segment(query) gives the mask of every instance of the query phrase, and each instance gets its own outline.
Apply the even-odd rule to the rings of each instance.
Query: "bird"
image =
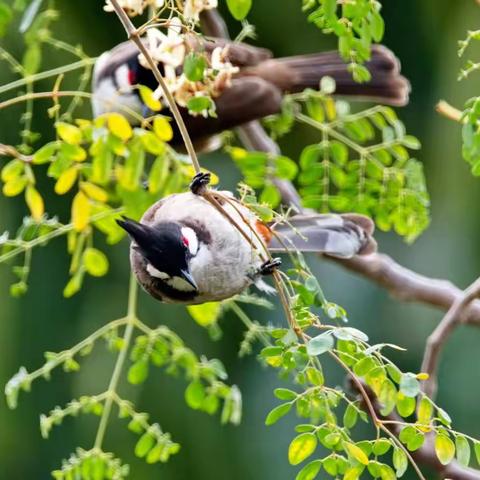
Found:
[[[366,255],[376,251],[376,243],[373,237],[374,223],[367,217],[356,214],[333,215],[309,213],[294,215],[285,222],[270,225],[261,221],[253,211],[236,199],[230,191],[207,190],[225,213],[221,212],[204,194],[210,180],[210,172],[201,172],[193,178],[189,191],[170,195],[154,203],[145,213],[139,222],[126,217],[116,221],[131,237],[130,259],[132,270],[143,289],[157,300],[167,303],[198,304],[225,300],[241,293],[252,284],[269,293],[273,290],[262,278],[272,274],[281,264],[281,259],[271,255],[291,251],[315,252],[341,258],[350,258],[357,254]]]
[[[336,84],[335,94],[356,99],[374,100],[384,104],[402,106],[408,103],[410,88],[409,82],[400,72],[400,62],[386,46],[372,45],[371,59],[365,64],[371,75],[371,81],[359,84],[353,80],[347,63],[334,51],[280,58],[273,58],[272,52],[266,49],[218,38],[196,38],[188,44],[191,50],[204,52],[209,60],[216,49],[221,48],[225,54],[226,59],[235,69],[231,80],[222,85],[215,99],[216,117],[191,116],[185,107],[180,109],[190,135],[198,150],[208,150],[209,144],[218,145],[218,134],[254,120],[258,120],[281,112],[284,94],[300,92],[307,88],[318,89],[321,79],[326,76],[333,78]],[[93,95],[92,104],[94,117],[113,111],[125,114],[125,107],[141,115],[146,111],[136,86],[143,85],[155,91],[158,85],[151,70],[141,64],[137,47],[130,41],[120,44],[100,56],[96,62],[93,75]],[[182,141],[179,130],[175,127],[172,145],[181,145]],[[135,124],[136,120],[128,115],[130,123]],[[160,71],[164,72],[164,66],[159,64]],[[181,74],[181,65],[176,73]]]

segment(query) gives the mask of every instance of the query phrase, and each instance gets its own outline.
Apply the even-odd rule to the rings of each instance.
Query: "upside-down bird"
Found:
[[[272,53],[265,49],[219,39],[196,40],[191,49],[204,52],[210,60],[214,51],[220,47],[229,63],[236,68],[231,80],[220,87],[214,100],[216,105],[216,119],[189,115],[185,108],[180,108],[190,135],[198,146],[208,145],[208,139],[221,132],[281,111],[283,94],[299,92],[307,88],[318,89],[320,81],[326,75],[336,81],[336,95],[371,100],[386,104],[401,106],[407,103],[410,90],[409,82],[400,73],[400,62],[389,49],[380,45],[373,45],[371,59],[365,64],[371,74],[371,80],[363,84],[354,81],[347,65],[335,51],[281,58],[272,58]],[[113,110],[125,114],[125,106],[139,114],[145,113],[137,85],[143,85],[155,90],[158,85],[151,70],[142,65],[136,45],[131,42],[124,42],[101,55],[95,65],[93,83],[93,105],[94,117]],[[181,143],[181,138],[177,130],[172,143]],[[159,64],[160,71],[164,71],[164,66]],[[176,69],[181,73],[181,66]]]
[[[201,194],[209,180],[209,173],[201,173],[194,178],[189,192],[171,195],[158,201],[147,210],[140,222],[126,218],[117,221],[126,231],[132,240],[130,256],[132,268],[139,282],[148,293],[158,300],[170,303],[196,304],[226,299],[240,293],[253,283],[261,289],[269,290],[261,276],[271,274],[280,263],[279,258],[273,258],[270,254],[292,251],[316,252],[347,259],[357,254],[368,254],[376,251],[376,244],[372,236],[374,227],[371,220],[361,215],[325,215],[313,214],[292,216],[286,224],[268,225],[260,221],[252,211],[235,199],[230,192],[210,192],[226,213],[228,218]]]

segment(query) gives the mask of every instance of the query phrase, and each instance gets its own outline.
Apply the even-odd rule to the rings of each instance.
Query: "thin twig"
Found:
[[[196,173],[200,173],[201,169],[193,144],[191,140],[184,121],[179,110],[175,100],[166,83],[156,63],[152,58],[140,37],[140,34],[128,16],[119,4],[117,0],[111,0],[111,3],[119,19],[124,27],[129,39],[134,42],[147,61],[159,85],[162,90],[169,107],[172,113],[182,136],[187,152],[190,157]]]
[[[462,296],[458,297],[439,324],[427,340],[421,371],[428,374],[429,378],[423,384],[423,390],[430,398],[434,398],[437,388],[437,372],[441,351],[455,327],[461,323],[468,308],[472,302],[480,297],[480,278],[479,278],[467,288]]]
[[[443,116],[457,122],[462,122],[462,112],[448,103],[444,100],[440,100],[436,106],[436,111]]]
[[[418,449],[409,453],[416,463],[429,466],[440,474],[442,479],[463,480],[480,480],[480,471],[460,465],[456,460],[451,461],[448,465],[443,465],[440,461],[435,451],[433,435],[427,435],[423,446]],[[385,417],[380,414],[381,406],[375,395],[367,385],[363,384],[364,390],[370,398],[371,403],[384,428],[389,430],[394,435],[398,437],[405,423],[394,412]],[[353,387],[358,390],[357,385],[353,383]]]

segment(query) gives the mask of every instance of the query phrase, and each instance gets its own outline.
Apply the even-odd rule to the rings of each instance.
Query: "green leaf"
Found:
[[[186,307],[189,313],[196,323],[203,327],[207,327],[217,323],[221,313],[222,307],[220,302],[210,302],[198,305],[193,305]]]
[[[108,259],[104,253],[97,249],[93,248],[88,248],[84,251],[83,258],[83,263],[86,270],[90,275],[97,277],[103,276],[107,273],[109,268],[109,264]]]
[[[26,190],[25,196],[26,202],[30,210],[32,216],[37,222],[41,219],[44,213],[44,203],[43,199],[38,191],[32,186],[28,186]]]
[[[298,167],[296,163],[288,157],[282,156],[277,156],[274,161],[276,170],[276,175],[280,178],[289,180],[293,180],[296,176],[298,172]]]
[[[343,419],[343,423],[346,428],[353,428],[357,422],[358,418],[358,412],[356,408],[351,404],[349,404],[345,411]]]
[[[141,359],[133,364],[130,368],[128,372],[128,380],[131,384],[136,385],[140,384],[144,382],[148,376],[149,368],[149,364],[147,359]]]
[[[57,142],[50,142],[42,147],[33,155],[32,162],[34,164],[44,164],[54,159],[52,158],[56,152],[58,148]]]
[[[209,97],[205,96],[197,96],[190,99],[187,103],[187,107],[189,111],[193,114],[209,114],[210,116],[214,116],[215,108],[215,104],[213,100]]]
[[[31,43],[25,51],[23,56],[22,63],[23,67],[28,75],[32,75],[38,71],[42,62],[42,50],[39,43]]]
[[[281,197],[280,193],[275,185],[271,184],[267,184],[260,194],[259,201],[263,204],[267,204],[271,208],[275,208],[279,205],[281,201]]]
[[[316,435],[312,433],[304,433],[297,436],[290,444],[288,452],[288,457],[290,464],[297,465],[313,454],[317,446],[318,442]]]
[[[287,401],[294,400],[297,398],[298,394],[295,392],[291,390],[284,388],[278,388],[274,390],[274,394],[278,399]]]
[[[380,456],[383,455],[388,452],[391,446],[392,446],[390,441],[389,440],[384,438],[380,438],[375,441],[373,447],[373,452],[376,456]]]
[[[78,171],[77,167],[73,166],[63,172],[58,179],[55,185],[54,190],[57,195],[62,195],[66,193],[71,190],[76,181],[78,177]]]
[[[7,33],[8,27],[13,18],[13,14],[11,9],[9,6],[2,2],[1,4],[0,2],[0,38],[4,36]]]
[[[470,445],[466,437],[462,435],[457,435],[455,439],[455,443],[456,453],[457,459],[460,464],[466,467],[468,466],[470,462],[471,452]]]
[[[314,460],[301,469],[294,480],[314,480],[317,476],[322,466],[322,460]]]
[[[413,373],[407,373],[403,374],[400,382],[400,390],[405,396],[410,397],[416,397],[420,391],[420,384],[416,377]]]
[[[174,134],[173,129],[170,122],[168,118],[163,116],[156,116],[153,123],[153,130],[156,136],[161,140],[165,142],[168,142],[172,140]]]
[[[417,413],[418,422],[424,425],[429,425],[433,412],[433,406],[431,402],[427,397],[423,397],[420,401],[418,406]]]
[[[81,129],[73,125],[62,122],[57,122],[55,125],[57,133],[61,139],[70,144],[74,145],[78,145],[82,140],[82,134]]]
[[[331,350],[334,345],[334,340],[330,332],[321,334],[311,339],[307,344],[307,353],[312,356],[316,356],[324,353]]]
[[[244,20],[248,14],[252,6],[252,0],[227,0],[227,5],[230,12],[235,19],[239,21]]]
[[[396,474],[398,478],[402,477],[406,471],[408,467],[408,460],[407,456],[403,450],[399,447],[395,447],[393,454],[393,464],[396,470]]]
[[[206,393],[203,384],[199,381],[194,381],[190,383],[185,391],[185,398],[187,405],[191,408],[195,410],[200,409],[204,401]]]
[[[475,441],[474,444],[474,448],[476,459],[477,459],[477,463],[480,464],[480,441]]]
[[[452,421],[451,417],[450,416],[446,411],[441,408],[438,408],[437,413],[440,422],[449,427],[451,425]]]
[[[137,443],[135,449],[135,455],[140,458],[142,458],[146,456],[150,450],[154,447],[155,443],[155,438],[150,433],[146,432],[142,436]]]
[[[207,62],[204,56],[196,53],[197,52],[190,52],[185,58],[183,68],[184,73],[188,80],[195,82],[203,81],[205,70],[207,67]]]
[[[397,408],[398,412],[401,416],[405,418],[411,416],[415,410],[416,403],[414,398],[410,397],[406,397],[402,392],[398,392],[397,397]]]
[[[387,465],[383,464],[380,467],[380,475],[382,480],[396,480],[397,477],[396,477],[395,473],[391,467]]]
[[[129,123],[126,118],[122,115],[118,113],[109,113],[107,116],[107,125],[110,132],[117,137],[124,141],[128,140],[133,136],[133,131]]]
[[[372,37],[375,42],[380,42],[384,35],[385,28],[385,24],[383,19],[381,15],[378,11],[372,11],[370,17],[370,30]]]
[[[344,442],[343,445],[346,452],[353,458],[363,465],[368,465],[369,462],[368,457],[362,449],[356,445],[352,443],[348,442]]]
[[[453,441],[446,435],[441,433],[436,435],[435,442],[435,451],[440,462],[444,465],[448,465],[453,459],[455,455],[455,445]]]
[[[281,418],[287,414],[288,414],[291,409],[292,405],[292,403],[286,403],[276,407],[272,410],[269,413],[265,421],[265,425],[269,426],[274,424],[275,423]]]
[[[138,88],[142,101],[148,108],[154,112],[158,112],[162,109],[162,105],[160,101],[154,97],[154,92],[150,88],[139,84]]]

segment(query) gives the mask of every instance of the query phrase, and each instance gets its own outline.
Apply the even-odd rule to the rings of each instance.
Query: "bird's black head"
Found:
[[[189,261],[198,251],[198,241],[195,232],[190,228],[174,222],[163,222],[153,226],[146,225],[124,217],[116,222],[128,233],[134,243],[133,247],[146,259],[146,268],[149,275],[162,281],[174,289],[185,291],[194,291],[198,289],[197,285],[190,272]]]

